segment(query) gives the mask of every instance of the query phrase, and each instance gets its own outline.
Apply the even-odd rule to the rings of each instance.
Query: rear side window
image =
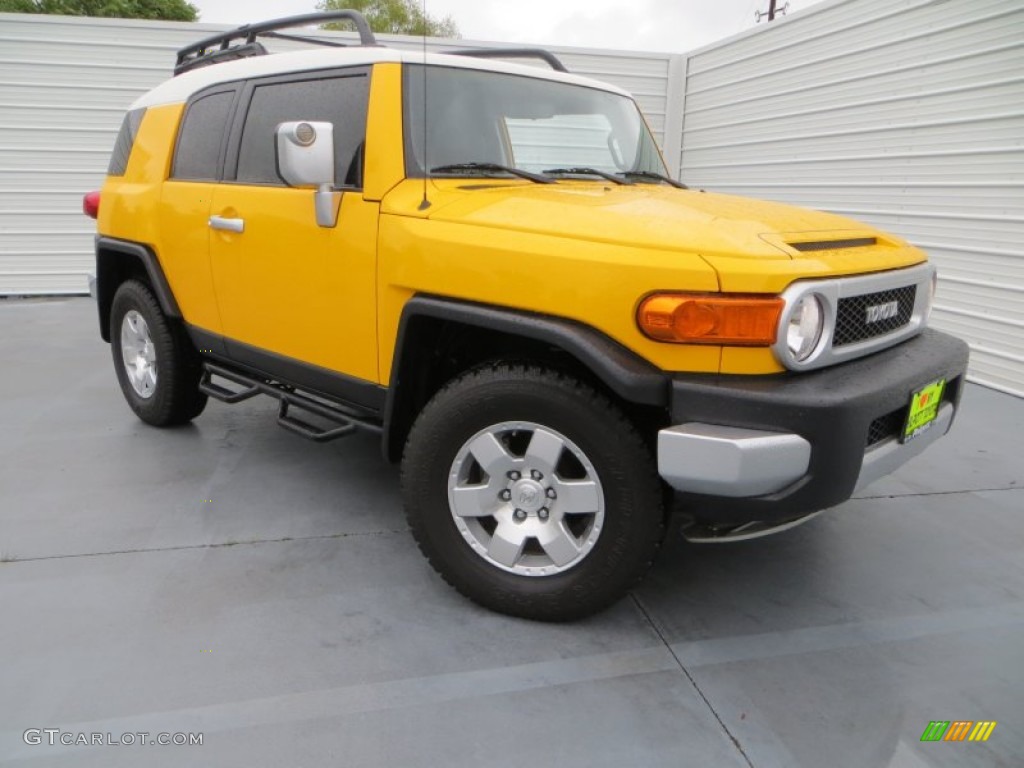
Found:
[[[361,157],[365,137],[369,83],[365,72],[356,74],[312,80],[289,81],[258,84],[254,87],[242,135],[236,178],[239,183],[284,185],[277,172],[275,130],[280,123],[299,120],[332,122],[334,126],[336,181],[339,186],[360,187],[362,183]]]
[[[108,168],[108,176],[123,176],[126,172],[129,159],[134,143],[146,109],[140,108],[129,112],[125,115],[112,152]]]
[[[221,150],[226,138],[235,91],[222,91],[200,97],[188,106],[182,125],[172,169],[172,178],[187,180],[215,180],[219,177]]]

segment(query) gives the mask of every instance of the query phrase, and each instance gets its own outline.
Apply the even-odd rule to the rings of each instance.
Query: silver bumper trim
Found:
[[[728,497],[752,497],[779,491],[805,475],[809,466],[811,447],[808,441],[796,434],[768,432],[695,422],[660,430],[658,436],[658,470],[662,478],[678,491]]]
[[[782,522],[767,522],[756,521],[730,526],[717,527],[705,525],[695,524],[682,530],[682,537],[690,543],[703,544],[717,544],[751,540],[777,534],[801,525],[820,515],[823,511],[818,511],[807,514],[795,519]]]
[[[865,453],[860,474],[854,492],[859,491],[873,482],[891,473],[907,461],[923,452],[927,447],[947,433],[952,425],[954,410],[953,404],[945,403],[941,407],[931,427],[910,442],[901,444],[897,438],[891,438],[870,448]]]

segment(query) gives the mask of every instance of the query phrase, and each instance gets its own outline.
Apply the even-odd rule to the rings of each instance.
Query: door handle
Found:
[[[211,216],[209,219],[209,225],[212,229],[237,233],[243,233],[245,225],[244,219],[238,218],[229,218],[218,216]]]

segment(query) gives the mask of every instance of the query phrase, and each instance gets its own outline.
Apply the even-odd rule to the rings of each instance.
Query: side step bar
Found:
[[[263,393],[279,400],[279,408],[277,421],[280,426],[298,435],[317,442],[325,442],[345,437],[360,429],[380,433],[383,426],[368,417],[295,391],[285,385],[259,380],[213,363],[205,362],[199,388],[201,392],[214,399],[231,404],[241,402]],[[320,426],[295,415],[295,411],[312,414],[327,422],[330,426]],[[214,381],[214,376],[237,385],[237,390]]]

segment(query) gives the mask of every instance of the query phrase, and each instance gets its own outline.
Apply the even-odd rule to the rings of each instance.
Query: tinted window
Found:
[[[247,183],[284,184],[277,172],[275,130],[280,123],[299,120],[332,122],[334,126],[336,184],[343,186],[361,186],[361,154],[365,134],[368,94],[368,78],[363,74],[325,79],[269,83],[255,86],[242,135],[237,174],[237,181]]]
[[[229,91],[211,94],[200,98],[189,105],[183,123],[174,160],[172,176],[179,179],[214,180],[219,176],[220,151],[227,129],[234,92]]]
[[[121,176],[125,174],[131,151],[144,115],[146,110],[142,108],[128,112],[123,121],[113,149],[108,168],[108,174],[112,176]]]

